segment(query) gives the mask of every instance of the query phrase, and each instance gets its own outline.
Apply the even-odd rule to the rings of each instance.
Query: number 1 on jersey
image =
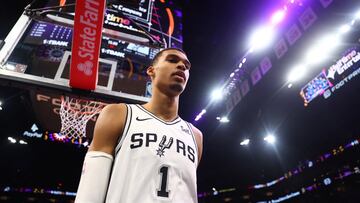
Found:
[[[169,195],[169,192],[171,192],[167,190],[168,178],[168,168],[170,167],[166,166],[162,166],[159,171],[159,172],[161,176],[160,180],[161,182],[160,187],[160,191],[158,188],[157,193],[157,195],[161,197],[167,197],[168,199]]]

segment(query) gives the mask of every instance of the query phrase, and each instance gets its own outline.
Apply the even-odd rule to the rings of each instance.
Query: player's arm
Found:
[[[118,140],[122,133],[123,129],[125,125],[127,110],[126,104],[110,104],[105,107],[101,112],[96,122],[94,130],[93,139],[88,151],[101,151],[111,155],[113,155]]]
[[[192,130],[194,134],[198,148],[198,162],[199,164],[202,156],[203,146],[203,135],[201,131],[197,128],[191,124]]]
[[[76,198],[75,203],[103,203],[105,199],[107,189],[109,182],[115,147],[121,135],[125,124],[127,109],[125,104],[109,104],[101,112],[96,122],[92,141],[88,151],[85,157],[84,163]]]

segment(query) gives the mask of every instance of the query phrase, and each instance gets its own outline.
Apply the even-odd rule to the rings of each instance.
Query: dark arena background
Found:
[[[164,0],[108,0],[106,5],[100,50],[97,86],[95,90],[88,91],[69,88],[69,78],[75,5],[75,0],[20,1],[20,0],[5,1],[0,9],[0,202],[74,202],[84,157],[92,138],[92,131],[98,114],[76,127],[84,126],[86,136],[80,139],[60,133],[65,121],[61,119],[63,98],[81,99],[82,103],[73,107],[80,111],[93,100],[97,104],[125,102],[143,104],[151,98],[151,83],[146,74],[146,69],[155,54],[164,47],[183,48],[192,64],[187,88],[180,98],[180,117],[191,122],[204,133],[204,151],[198,170],[198,199],[200,203],[241,202],[359,202],[360,194],[360,0],[262,0],[244,1],[228,0],[224,1]]]

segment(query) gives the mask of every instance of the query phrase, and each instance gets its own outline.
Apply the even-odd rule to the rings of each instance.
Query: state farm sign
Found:
[[[105,4],[106,0],[77,0],[76,3],[74,25],[74,33],[72,41],[72,53],[70,71],[70,87],[88,90],[93,90],[96,88],[98,71],[98,65],[102,31],[104,18]]]

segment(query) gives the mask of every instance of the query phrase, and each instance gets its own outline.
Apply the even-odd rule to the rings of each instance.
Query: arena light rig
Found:
[[[341,41],[345,34],[349,32],[352,29],[356,22],[360,20],[360,10],[358,13],[354,15],[355,17],[348,23],[338,26],[338,31],[334,33],[330,34],[326,34],[322,36],[318,39],[311,43],[313,45],[308,50],[304,56],[304,59],[301,59],[303,68],[308,68],[317,64],[329,58],[334,50],[341,44]],[[289,83],[288,88],[289,86],[291,87],[295,81],[288,78],[287,82]],[[293,70],[295,72],[299,70]]]
[[[284,3],[280,8],[273,13],[269,19],[269,24],[259,27],[256,32],[252,36],[250,42],[250,47],[243,56],[242,56],[237,64],[235,69],[229,74],[229,78],[226,80],[225,85],[223,89],[223,97],[229,96],[232,89],[236,88],[235,84],[240,78],[240,69],[243,68],[247,60],[248,56],[256,51],[266,47],[266,46],[271,44],[275,35],[275,28],[280,25],[282,21],[286,18],[286,16],[289,12],[291,6],[296,4],[301,6],[302,4],[300,0],[289,0]],[[195,120],[196,121],[200,120],[202,115],[200,112],[196,117]],[[208,106],[212,103],[210,102]]]

